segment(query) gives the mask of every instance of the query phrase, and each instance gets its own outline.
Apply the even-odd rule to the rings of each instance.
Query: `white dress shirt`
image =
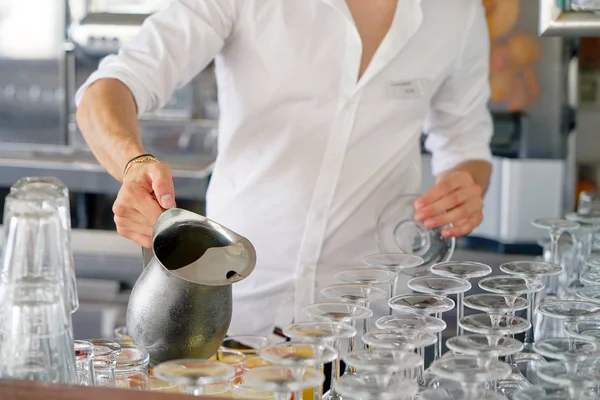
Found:
[[[256,246],[258,261],[252,276],[234,286],[234,313],[230,333],[268,334],[276,326],[284,327],[294,321],[306,320],[302,308],[321,299],[319,289],[335,282],[334,273],[346,268],[359,267],[364,256],[378,251],[374,227],[380,210],[395,194],[420,192],[420,133],[427,132],[426,146],[433,154],[433,173],[444,171],[466,160],[490,160],[491,117],[488,108],[488,32],[483,8],[480,0],[399,0],[391,27],[362,77],[357,80],[361,56],[361,40],[345,0],[174,0],[166,8],[147,19],[139,35],[116,55],[108,56],[78,92],[77,103],[88,85],[101,78],[118,78],[132,90],[140,114],[165,105],[174,90],[185,85],[215,57],[220,111],[218,155],[207,195],[207,216],[247,237]]]

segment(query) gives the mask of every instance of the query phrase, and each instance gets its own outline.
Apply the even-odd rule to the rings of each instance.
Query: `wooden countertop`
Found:
[[[17,381],[0,379],[0,399],[5,400],[33,400],[37,399],[50,400],[162,400],[188,400],[193,397],[182,394],[162,393],[158,392],[138,391],[131,391],[113,388],[73,386],[27,381]],[[223,400],[205,397],[195,397],[207,400]]]

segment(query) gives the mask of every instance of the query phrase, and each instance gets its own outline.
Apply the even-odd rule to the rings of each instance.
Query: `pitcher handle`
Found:
[[[143,262],[142,267],[144,268],[148,266],[150,262],[154,257],[153,249],[142,247],[142,254]]]

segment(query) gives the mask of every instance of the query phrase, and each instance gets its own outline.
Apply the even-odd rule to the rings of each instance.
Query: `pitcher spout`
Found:
[[[245,279],[254,269],[256,262],[256,252],[249,240],[227,228],[203,216],[178,208],[174,208],[166,211],[160,216],[155,225],[153,233],[152,248],[153,254],[159,263],[172,274],[192,283],[215,286],[226,285]]]

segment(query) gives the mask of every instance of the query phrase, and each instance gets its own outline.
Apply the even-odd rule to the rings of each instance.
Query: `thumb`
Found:
[[[176,207],[174,188],[173,180],[170,167],[167,163],[161,162],[154,163],[148,172],[148,176],[150,177],[152,187],[155,197],[163,209],[168,209]]]

